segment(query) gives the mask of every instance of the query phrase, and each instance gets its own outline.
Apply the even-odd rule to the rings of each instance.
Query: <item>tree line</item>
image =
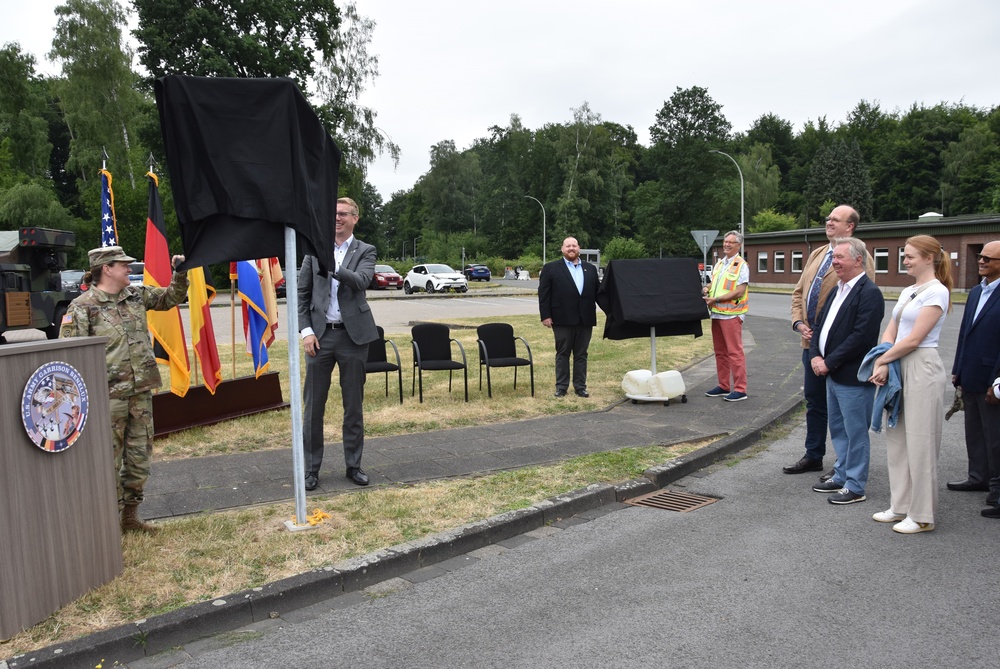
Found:
[[[816,226],[835,203],[851,202],[866,221],[907,220],[931,210],[950,215],[1000,211],[1000,108],[979,109],[959,102],[888,110],[862,99],[843,121],[810,120],[800,129],[774,113],[764,113],[745,131],[735,131],[705,87],[677,88],[652,116],[649,146],[641,145],[633,127],[606,120],[585,101],[564,120],[526,129],[516,113],[463,149],[447,138],[430,147],[430,168],[410,189],[393,193],[386,203],[366,178],[366,169],[379,154],[398,160],[400,149],[376,126],[377,112],[358,103],[361,92],[378,76],[378,57],[368,49],[375,26],[352,5],[331,0],[140,0],[69,0],[55,9],[58,20],[48,57],[60,67],[58,76],[39,76],[35,57],[11,42],[0,49],[0,229],[36,226],[73,230],[79,239],[73,266],[83,267],[86,249],[99,245],[99,171],[104,159],[113,175],[120,241],[133,255],[143,253],[147,199],[144,175],[156,159],[171,248],[181,248],[152,88],[153,79],[168,74],[237,77],[290,77],[296,82],[344,153],[339,192],[360,202],[362,219],[358,235],[375,244],[382,259],[422,257],[439,262],[488,261],[496,272],[505,263],[534,267],[541,263],[543,210],[548,257],[556,257],[563,237],[575,235],[583,246],[606,249],[608,257],[701,256],[688,230],[735,228],[740,220],[740,178],[728,155],[738,164],[745,183],[744,214],[749,232]],[[134,54],[126,37],[128,12],[137,13]]]
[[[409,239],[421,237],[422,256],[455,261],[462,247],[469,259],[520,258],[519,264],[538,264],[542,243],[542,214],[535,197],[546,211],[547,255],[552,258],[566,235],[577,236],[582,246],[607,249],[606,257],[701,256],[689,230],[737,228],[740,218],[740,171],[745,185],[744,216],[749,233],[817,226],[837,203],[852,203],[865,221],[910,220],[931,209],[947,216],[1000,211],[1000,108],[982,109],[959,103],[915,104],[906,110],[883,110],[877,102],[861,100],[842,122],[833,123],[822,117],[795,130],[792,123],[773,113],[762,114],[745,132],[734,132],[722,109],[703,87],[675,90],[653,117],[649,146],[641,145],[633,128],[604,120],[584,102],[567,121],[526,129],[516,114],[460,152],[451,140],[440,141],[430,149],[430,168],[411,189],[394,193],[381,212],[378,243],[385,256],[400,256]]]
[[[229,77],[288,77],[295,81],[345,155],[339,176],[341,194],[351,194],[365,209],[378,210],[382,204],[377,192],[365,179],[365,170],[375,157],[386,154],[398,161],[399,149],[376,125],[377,112],[359,103],[360,94],[378,74],[378,57],[367,50],[375,24],[358,13],[355,4],[322,0],[134,0],[124,5],[116,0],[68,0],[56,8],[57,24],[47,57],[59,66],[58,76],[38,75],[36,55],[24,52],[17,42],[0,47],[0,230],[32,226],[71,230],[77,234],[77,247],[70,266],[85,267],[87,249],[99,246],[100,188],[99,169],[105,164],[111,172],[119,240],[129,253],[140,258],[144,250],[147,209],[146,173],[152,165],[159,179],[171,250],[181,248],[152,84],[156,78],[169,74]],[[131,34],[138,46],[134,54],[126,38],[129,13],[137,13],[137,27]],[[219,268],[215,277],[228,282],[228,268]]]

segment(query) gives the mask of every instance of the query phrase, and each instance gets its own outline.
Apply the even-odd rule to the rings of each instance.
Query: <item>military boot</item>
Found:
[[[148,523],[143,522],[138,513],[138,505],[124,505],[121,516],[121,528],[122,532],[142,532],[148,534],[156,534],[160,529]]]

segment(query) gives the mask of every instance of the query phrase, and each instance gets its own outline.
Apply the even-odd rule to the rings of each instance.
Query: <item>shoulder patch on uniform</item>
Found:
[[[66,313],[63,317],[61,322],[61,326],[62,325],[72,324],[73,320],[73,317],[71,313]]]

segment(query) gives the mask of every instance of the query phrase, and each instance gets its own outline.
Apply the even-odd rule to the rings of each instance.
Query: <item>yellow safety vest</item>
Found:
[[[720,270],[721,263],[717,262],[713,272],[709,293],[710,297],[727,294],[736,288],[742,266],[745,262],[738,254],[724,270]],[[712,313],[735,316],[748,313],[749,284],[747,286],[746,292],[740,297],[733,301],[718,302],[709,309]]]

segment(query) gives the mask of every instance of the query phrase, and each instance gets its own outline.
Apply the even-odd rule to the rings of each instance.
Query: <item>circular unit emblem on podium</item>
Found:
[[[89,403],[88,392],[84,381],[78,370],[66,362],[52,361],[38,368],[29,378],[23,392],[21,411],[24,428],[32,442],[41,449],[48,452],[61,452],[73,445],[82,433],[87,419]]]

